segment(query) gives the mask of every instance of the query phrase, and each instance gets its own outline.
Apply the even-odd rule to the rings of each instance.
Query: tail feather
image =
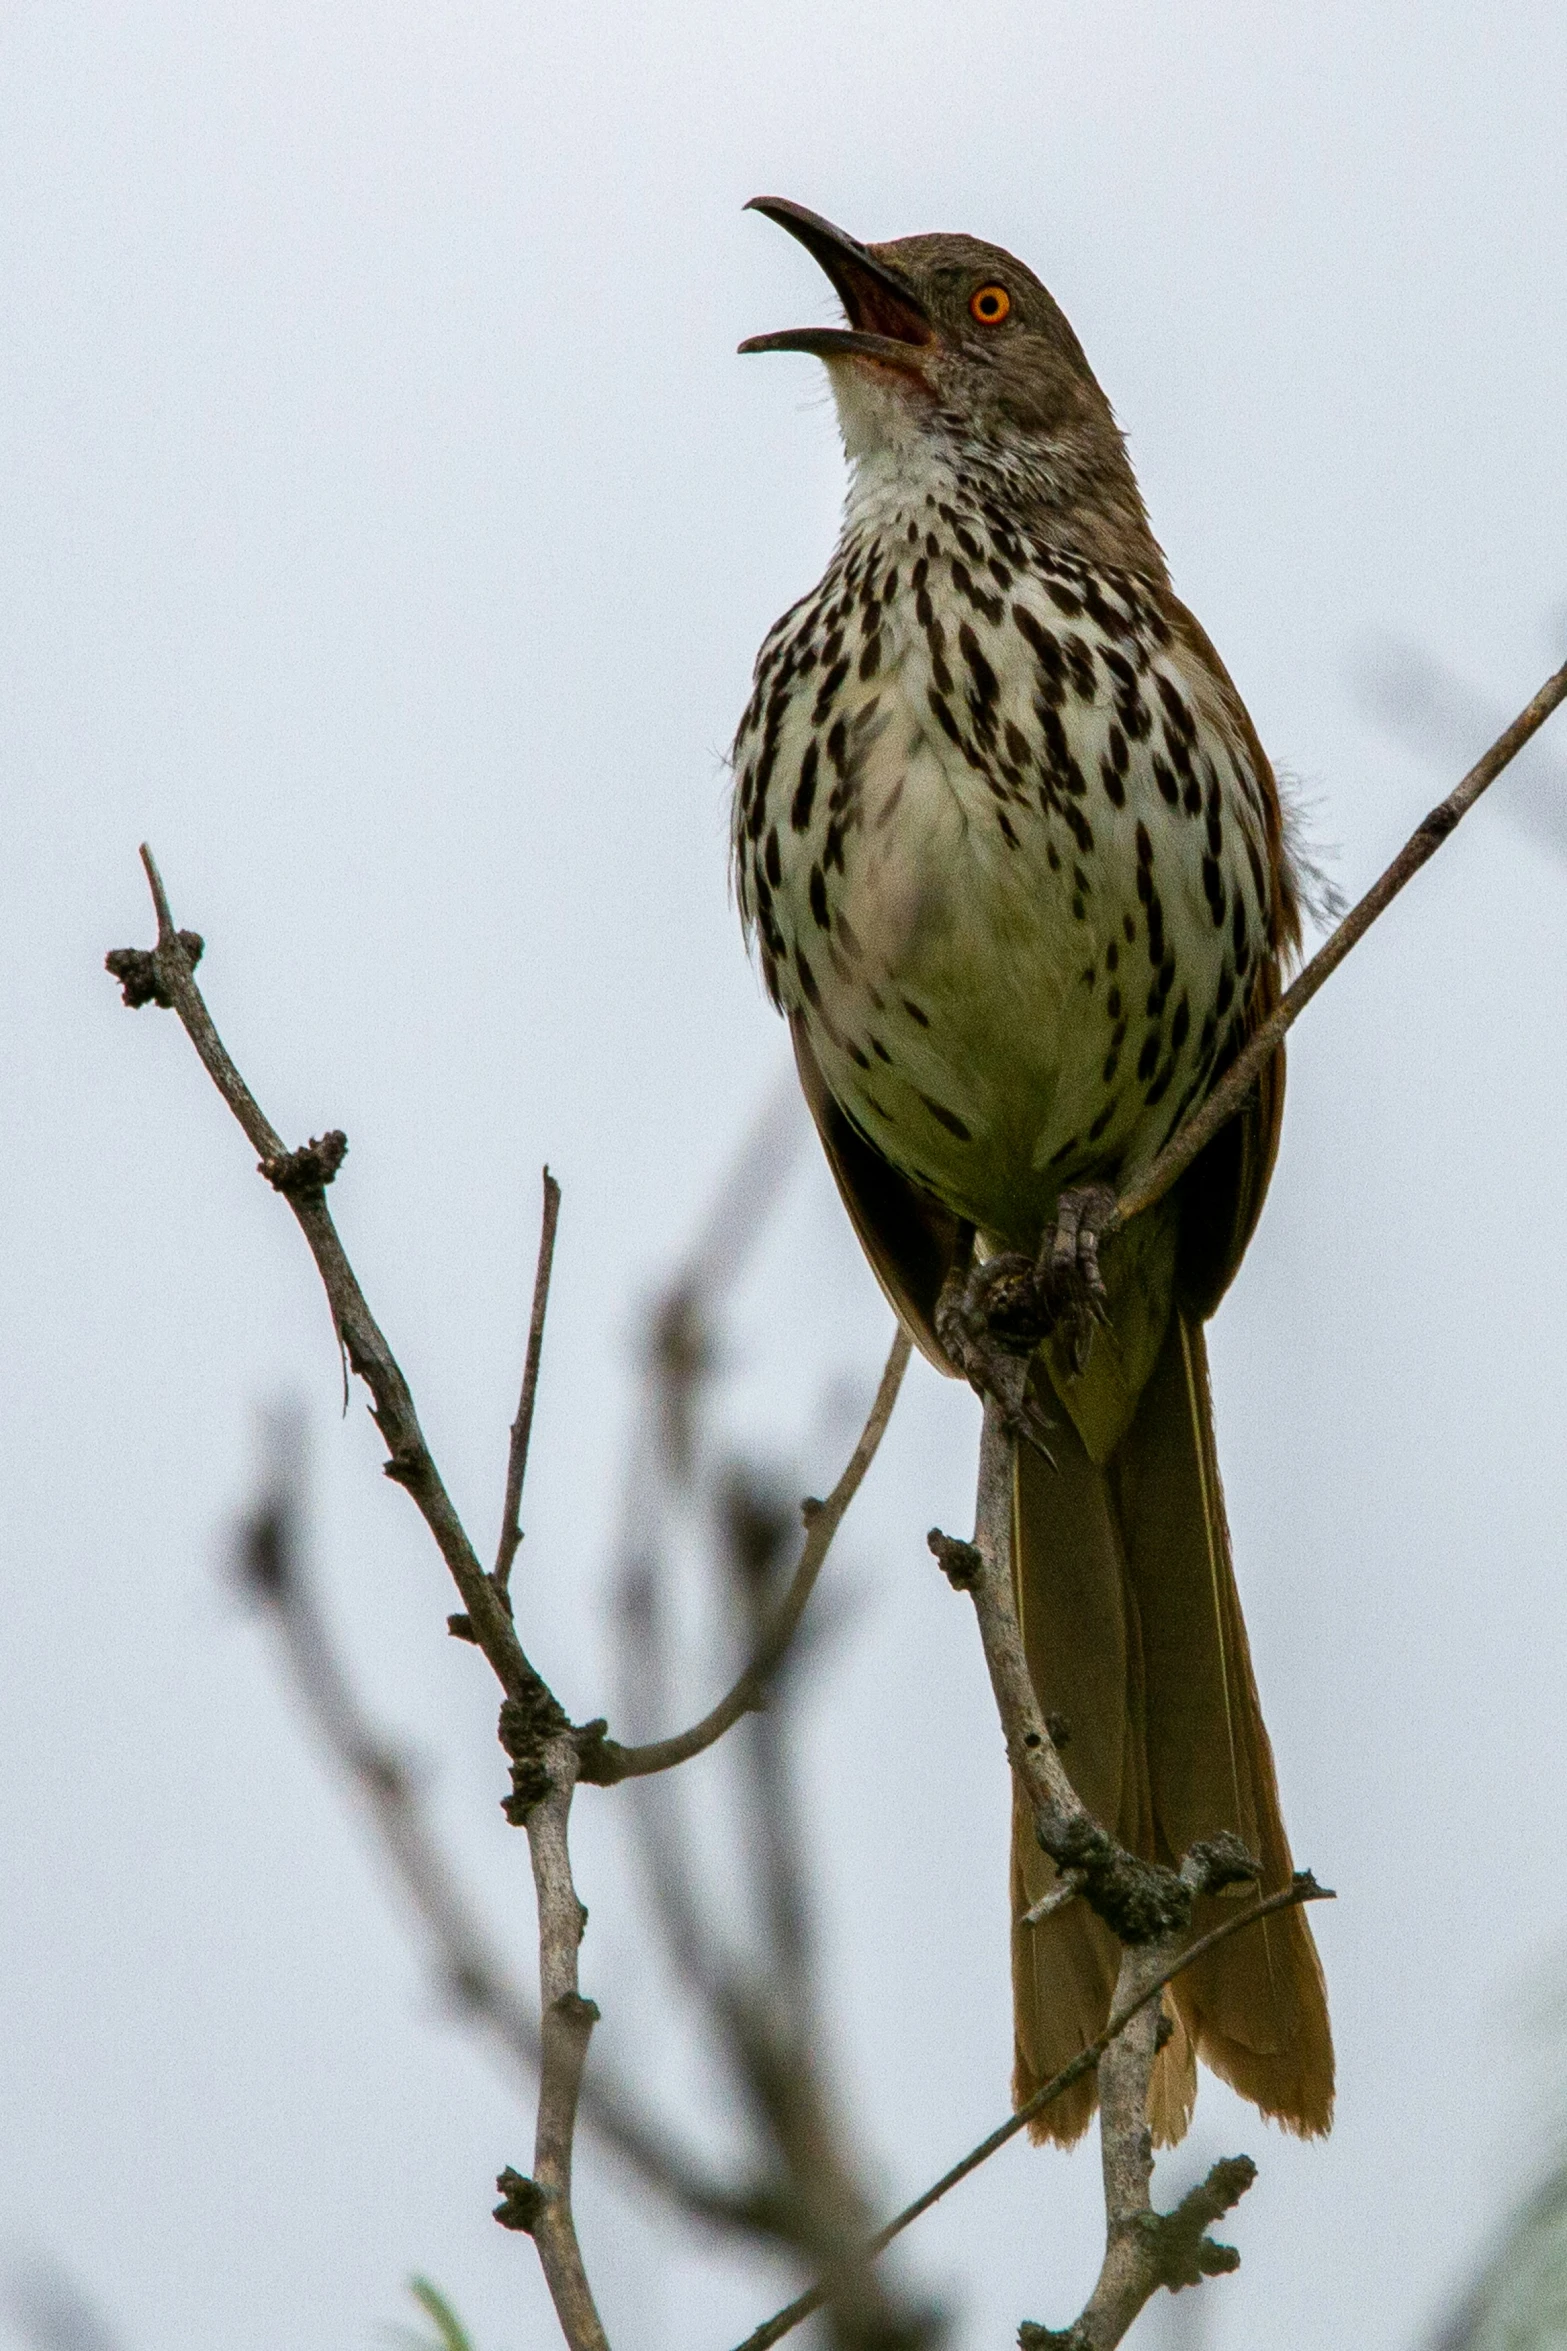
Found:
[[[1286,1883],[1292,1866],[1235,1583],[1214,1445],[1202,1328],[1176,1314],[1127,1434],[1104,1469],[1094,1465],[1069,1419],[1056,1415],[1055,1468],[1021,1447],[1014,1498],[1018,1597],[1029,1664],[1043,1706],[1067,1722],[1064,1762],[1088,1809],[1132,1851],[1173,1863],[1199,1838],[1232,1829],[1262,1861],[1266,1891]],[[1157,2062],[1149,2114],[1158,2141],[1182,2136],[1195,2098],[1195,2053],[1267,2114],[1308,2135],[1331,2123],[1334,2066],[1321,1969],[1305,1913],[1291,1910],[1230,1941],[1178,1980],[1165,2000],[1175,2028]],[[1079,1903],[1030,1929],[1014,1925],[1015,2093],[1020,2103],[1103,2027],[1120,1953],[1112,1935]],[[1051,1887],[1056,1873],[1015,1808],[1012,1873],[1014,1922]],[[1091,2080],[1044,2112],[1035,2135],[1070,2142],[1085,2128],[1096,2099]],[[1233,1914],[1225,1897],[1199,1903],[1198,1931]]]

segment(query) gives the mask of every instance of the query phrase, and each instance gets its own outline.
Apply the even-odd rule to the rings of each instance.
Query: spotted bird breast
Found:
[[[774,1001],[803,1020],[830,1091],[872,1142],[901,1170],[995,1238],[1030,1246],[1064,1185],[1091,1174],[1113,1179],[1152,1159],[1233,1042],[1278,921],[1267,869],[1271,778],[1260,774],[1227,679],[1182,632],[1182,609],[1153,584],[1026,541],[1000,517],[927,497],[919,514],[894,514],[847,534],[824,580],[766,638],[735,745],[734,845],[739,896]]]

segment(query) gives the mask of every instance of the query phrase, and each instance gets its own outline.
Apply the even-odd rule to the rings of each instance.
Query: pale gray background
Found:
[[[1171,564],[1358,889],[1434,796],[1435,778],[1361,713],[1351,664],[1379,630],[1426,648],[1499,703],[1519,704],[1546,670],[1567,574],[1561,423],[1567,18],[1554,6],[797,5],[11,4],[0,27],[4,509],[6,1625],[0,1758],[0,2237],[67,2257],[136,2351],[371,2344],[413,2266],[436,2273],[494,2351],[552,2339],[530,2248],[489,2221],[491,2175],[528,2154],[522,2113],[438,2016],[400,1921],[219,1571],[267,1398],[309,1400],[324,1568],[379,1708],[439,1766],[441,1810],[522,1950],[532,1927],[523,1845],[503,1827],[486,1671],[440,1631],[449,1595],[406,1500],[383,1481],[359,1399],[342,1423],[333,1345],[302,1245],[168,1017],[122,1013],[100,956],[151,934],[134,844],[153,839],[228,1037],[286,1135],[344,1124],[353,1148],[335,1203],[457,1495],[491,1539],[546,1154],[567,1195],[521,1585],[531,1639],[569,1704],[595,1712],[636,1313],[784,1060],[726,901],[723,754],[762,629],[820,570],[841,489],[833,427],[812,362],[733,358],[741,335],[832,315],[812,264],[742,200],[787,192],[875,237],[944,226],[993,236],[1034,262],[1071,315],[1122,417]],[[1524,2077],[1530,2002],[1564,1927],[1563,1585],[1565,868],[1488,803],[1297,1032],[1284,1154],[1266,1221],[1213,1337],[1223,1450],[1243,1586],[1297,1848],[1342,1895],[1320,1924],[1342,2055],[1338,2130],[1303,2149],[1204,2087],[1199,2152],[1248,2148],[1264,2169],[1234,2228],[1246,2266],[1206,2298],[1215,2345],[1407,2345],[1454,2286],[1551,2131]],[[924,1528],[965,1519],[975,1407],[920,1368],[833,1572],[855,1607],[810,1726],[839,2031],[889,2200],[911,2190],[998,2115],[1006,2085],[1005,1777],[969,1623],[923,1553]],[[821,1478],[841,1437],[823,1382],[867,1392],[888,1324],[817,1166],[805,1162],[737,1330],[740,1418]],[[911,2273],[966,2300],[965,2347],[1073,2308],[1094,2267],[1096,2160],[1013,2150],[918,2231]],[[665,2238],[591,2171],[582,2222],[617,2347],[723,2346],[779,2284]],[[579,1835],[606,2045],[634,2040],[640,1959],[608,1797],[586,1794]]]

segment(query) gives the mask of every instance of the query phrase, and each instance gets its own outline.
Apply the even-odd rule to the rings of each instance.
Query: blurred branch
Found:
[[[1503,715],[1491,698],[1472,691],[1447,665],[1417,647],[1386,639],[1364,649],[1355,659],[1351,675],[1365,709],[1413,754],[1438,766],[1471,756],[1473,747],[1495,736]],[[1518,756],[1513,784],[1501,804],[1518,825],[1558,858],[1567,858],[1567,765],[1536,738]]]
[[[306,1563],[304,1533],[305,1475],[298,1432],[278,1429],[262,1493],[239,1534],[238,1563],[245,1586],[266,1610],[311,1725],[360,1799],[400,1887],[427,1932],[443,1985],[460,2017],[479,2026],[514,2075],[534,2088],[543,2052],[534,2001],[488,1934],[429,1817],[416,1777],[391,1742],[375,1728],[360,1701],[320,1604]],[[685,2214],[728,2230],[747,2228],[751,2219],[745,2202],[691,2156],[677,2151],[666,2125],[641,2112],[629,2088],[597,2065],[582,2089],[582,2115],[595,2135],[647,2185]]]
[[[940,2312],[909,2303],[850,2256],[864,2237],[871,2212],[843,2105],[831,2076],[815,1981],[793,1762],[798,1679],[784,1670],[786,1647],[826,1547],[886,1423],[907,1358],[907,1343],[896,1340],[865,1430],[831,1502],[807,1506],[806,1552],[790,1577],[786,1565],[794,1514],[778,1476],[747,1461],[711,1463],[702,1414],[702,1383],[686,1367],[714,1361],[713,1317],[722,1290],[681,1277],[654,1313],[654,1331],[668,1330],[676,1307],[688,1346],[648,1350],[642,1441],[634,1453],[618,1610],[623,1708],[629,1717],[656,1715],[670,1704],[671,1678],[665,1593],[672,1575],[671,1536],[681,1508],[700,1520],[724,1621],[735,1647],[754,1660],[736,1691],[757,1685],[742,1733],[730,1746],[728,1842],[736,1858],[723,1879],[732,1909],[751,1931],[742,1957],[716,1918],[698,1866],[703,1844],[676,1819],[674,1790],[662,1778],[642,1777],[632,1812],[644,1845],[646,1879],[665,1947],[752,2129],[748,2198],[759,2239],[792,2253],[809,2274],[832,2273],[828,2337],[842,2351],[917,2351],[944,2331]],[[759,1705],[764,1667],[770,1702]]]
[[[16,2265],[8,2275],[4,2300],[13,2325],[33,2351],[120,2351],[120,2340],[68,2270],[56,2260],[34,2255]]]
[[[911,1343],[901,1327],[895,1334],[872,1407],[845,1469],[825,1501],[811,1498],[801,1506],[807,1533],[789,1585],[762,1628],[750,1660],[723,1699],[698,1721],[679,1734],[628,1747],[605,1737],[595,1760],[595,1776],[609,1782],[663,1772],[705,1751],[743,1717],[765,1705],[768,1688],[793,1640],[835,1535],[875,1456],[895,1404],[910,1357]]]
[[[1129,1998],[1118,1987],[1115,2006],[1101,2034],[972,2150],[858,2248],[853,2258],[860,2263],[872,2262],[916,2220],[1030,2124],[1044,2109],[1101,2064],[1113,2044],[1178,1975],[1221,1943],[1280,1910],[1334,1897],[1303,1872],[1286,1888],[1259,1901],[1200,1938],[1146,1979]],[[1189,2232],[1207,2191],[1233,2186],[1234,2193],[1207,2213],[1204,2226],[1229,2208],[1250,2183],[1252,2168],[1245,2157],[1214,2165],[1206,2181],[1188,2195],[1174,2214],[1150,2216],[1170,2230],[1170,2253]],[[736,2351],[767,2351],[824,2304],[837,2286],[825,2279],[785,2307],[745,2339]],[[1041,2346],[1053,2340],[1073,2351],[1118,2342],[1158,2285],[1194,2283],[1196,2278],[1159,2276],[1152,2279],[1117,2333],[1081,2334],[1083,2323],[1054,2336],[1030,2324],[1021,2333],[1026,2344]],[[1202,2245],[1194,2247],[1192,2265],[1201,2271]],[[1208,2255],[1224,2255],[1228,2249],[1208,2246]],[[1150,2241],[1157,2245],[1160,2232],[1146,2230]],[[1180,2222],[1179,2238],[1170,2225]]]
[[[561,1199],[560,1187],[546,1166],[543,1172],[543,1207],[534,1290],[518,1411],[511,1430],[502,1530],[493,1579],[503,1594],[507,1591],[514,1561],[522,1540],[520,1510],[540,1368],[543,1336]]]

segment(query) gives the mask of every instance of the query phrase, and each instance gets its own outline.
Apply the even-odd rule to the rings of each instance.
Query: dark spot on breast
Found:
[[[857,961],[863,956],[863,948],[846,914],[839,911],[836,920],[836,936],[845,953]]]
[[[1125,805],[1126,793],[1124,779],[1108,753],[1101,758],[1100,768],[1101,778],[1107,796],[1114,808],[1121,808]]]
[[[1087,706],[1095,703],[1097,687],[1092,653],[1081,637],[1074,633],[1068,633],[1063,646],[1073,691],[1079,700]]]
[[[1113,973],[1117,970],[1119,961],[1119,943],[1113,939],[1106,945],[1104,953],[1105,967],[1108,972]]]
[[[945,631],[939,619],[931,619],[925,630],[930,654],[932,675],[936,687],[945,695],[952,691],[953,681],[945,656]]]
[[[1196,724],[1191,710],[1173,681],[1163,671],[1155,672],[1155,685],[1164,709],[1169,727],[1189,745],[1196,739]]]
[[[1009,847],[1016,850],[1020,845],[1018,836],[1005,810],[1001,809],[997,813],[997,823]]]
[[[812,1007],[820,1008],[820,995],[818,985],[811,965],[796,941],[794,952],[794,958],[802,989],[807,1001]]]
[[[905,778],[901,773],[895,783],[885,797],[875,819],[878,830],[886,826],[895,814],[903,793]]]
[[[1077,797],[1085,796],[1087,788],[1081,767],[1073,754],[1058,707],[1042,702],[1036,702],[1034,711],[1042,732],[1044,760],[1049,772],[1065,791]]]
[[[892,1066],[892,1057],[878,1038],[871,1036],[870,1040],[871,1048],[880,1060],[888,1066]]]
[[[1070,800],[1061,804],[1061,815],[1071,833],[1078,848],[1085,856],[1093,852],[1094,837],[1088,821],[1079,808]]]
[[[879,630],[868,635],[859,660],[858,673],[861,680],[867,680],[876,674],[879,667],[881,654],[881,638]]]
[[[1221,1018],[1226,1014],[1233,1000],[1235,991],[1235,974],[1227,963],[1221,975],[1215,998],[1215,1012]]]
[[[971,1132],[963,1121],[947,1107],[920,1091],[919,1098],[930,1113],[944,1128],[959,1140],[967,1142],[972,1140]]]
[[[1146,1034],[1137,1063],[1136,1074],[1140,1083],[1150,1078],[1158,1061],[1161,1043],[1161,1030],[1156,1024]]]
[[[962,748],[962,738],[955,719],[944,697],[934,685],[927,689],[927,700],[939,724],[954,744]]]
[[[1053,842],[1047,841],[1046,852],[1049,870],[1053,873],[1059,873],[1061,866],[1060,853]],[[1047,814],[1049,806],[1042,792],[1041,800]]]
[[[978,704],[988,709],[998,700],[999,688],[996,673],[988,660],[970,623],[964,621],[959,629],[959,646],[973,680],[973,695]]]
[[[1172,1019],[1170,1046],[1172,1056],[1178,1056],[1184,1046],[1190,1027],[1190,1010],[1187,996],[1183,993]]]
[[[1107,994],[1106,1009],[1108,1016],[1114,1021],[1120,1016],[1122,1008],[1122,998],[1119,985],[1112,984]],[[1106,961],[1108,968],[1115,968],[1110,962],[1110,953],[1107,949]]]
[[[1137,861],[1140,869],[1151,869],[1153,858],[1153,845],[1146,824],[1140,820],[1136,824],[1135,839]],[[1144,895],[1140,885],[1140,895]]]
[[[1046,591],[1058,611],[1068,618],[1079,617],[1083,609],[1081,599],[1063,582],[1054,578],[1046,578],[1044,583]]]
[[[1058,705],[1064,698],[1066,688],[1065,665],[1060,646],[1053,634],[1040,623],[1025,605],[1016,602],[1012,608],[1013,622],[1036,657],[1040,699],[1047,705]]]
[[[1010,720],[1006,724],[1004,738],[1009,756],[1020,770],[1029,764],[1032,754],[1028,740],[1016,723]]]
[[[920,1006],[906,996],[900,998],[904,1010],[922,1029],[929,1029],[930,1025],[929,1017]]]
[[[1097,1114],[1088,1131],[1088,1140],[1097,1141],[1108,1126],[1114,1114],[1116,1104],[1113,1098]]]
[[[826,737],[826,747],[828,758],[840,778],[847,774],[847,729],[845,721],[841,715],[834,722]]]
[[[1259,909],[1268,907],[1271,897],[1258,848],[1248,828],[1241,826]]]
[[[1118,718],[1127,735],[1134,741],[1141,741],[1151,732],[1152,717],[1141,695],[1134,688],[1117,697],[1116,706]]]
[[[848,674],[850,663],[842,658],[834,660],[822,679],[813,711],[813,723],[819,727],[825,722],[834,700]]]
[[[1171,769],[1161,757],[1154,755],[1151,761],[1152,773],[1162,796],[1172,808],[1177,804],[1180,794],[1178,782]]]
[[[813,918],[820,930],[830,931],[831,923],[824,876],[820,865],[812,867],[809,884],[809,902]]]
[[[1091,619],[1109,635],[1127,635],[1131,625],[1128,614],[1107,599],[1097,581],[1090,574],[1085,577],[1083,585],[1083,600],[1085,609]]]
[[[1225,891],[1223,877],[1216,859],[1210,854],[1205,854],[1202,867],[1203,885],[1213,923],[1216,928],[1222,927],[1225,917]]]
[[[767,837],[765,853],[765,868],[768,881],[775,889],[781,883],[781,856],[776,828],[770,828]]]
[[[1135,918],[1130,912],[1122,914],[1123,928],[1125,937],[1128,944],[1135,943],[1137,935],[1137,926]]]

